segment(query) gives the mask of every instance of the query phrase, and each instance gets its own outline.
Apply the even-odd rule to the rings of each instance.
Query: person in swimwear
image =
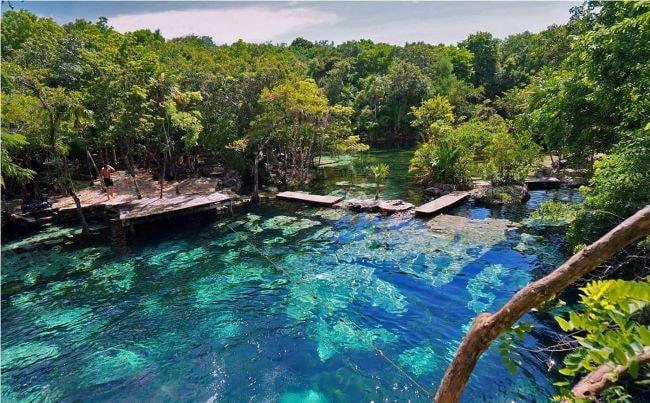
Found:
[[[115,172],[114,168],[108,164],[106,164],[100,169],[100,174],[104,183],[107,192],[108,200],[114,195],[114,183],[111,177],[111,173]]]

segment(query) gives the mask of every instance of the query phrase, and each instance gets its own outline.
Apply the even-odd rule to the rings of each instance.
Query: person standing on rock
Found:
[[[107,192],[108,200],[114,195],[114,183],[111,177],[111,173],[115,172],[114,168],[108,164],[106,164],[100,169],[100,174],[104,183]]]

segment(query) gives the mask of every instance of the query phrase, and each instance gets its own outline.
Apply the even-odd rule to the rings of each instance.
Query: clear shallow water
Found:
[[[415,149],[411,148],[385,150],[375,149],[358,154],[353,158],[345,157],[332,161],[325,161],[319,170],[318,180],[313,187],[314,192],[340,195],[347,198],[375,198],[375,183],[369,171],[369,167],[381,162],[389,164],[389,176],[382,182],[381,195],[382,199],[400,199],[414,203],[419,203],[423,201],[423,196],[419,187],[412,183],[408,175],[408,166]]]
[[[432,233],[424,220],[349,213],[335,210],[304,208],[262,208],[242,217],[145,237],[125,252],[107,248],[61,249],[19,254],[5,250],[2,263],[2,401],[44,400],[263,401],[429,401],[456,347],[477,312],[495,309],[531,279],[538,277],[563,259],[554,242],[525,234],[525,229],[507,229],[506,221],[482,221],[486,219],[522,220],[543,200],[551,197],[572,198],[573,192],[535,192],[527,205],[505,209],[489,209],[467,203],[450,213],[473,220],[467,223],[469,230],[451,234]],[[509,375],[496,351],[491,350],[479,361],[464,400],[519,401],[544,400],[553,393],[552,380],[543,357],[521,349],[521,366],[515,375]],[[525,318],[536,327],[523,346],[533,349],[544,341],[550,318],[541,314]]]

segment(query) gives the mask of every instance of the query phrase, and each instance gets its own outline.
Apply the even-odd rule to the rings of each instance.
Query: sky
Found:
[[[487,31],[499,38],[525,31],[538,32],[553,24],[561,24],[569,20],[569,9],[581,3],[577,2],[512,1],[508,2],[487,1],[437,2],[310,2],[304,1],[280,2],[92,2],[56,2],[12,1],[14,8],[25,8],[40,16],[50,17],[62,24],[80,18],[95,21],[101,16],[108,17],[108,24],[122,33],[142,28],[159,29],[165,38],[173,38],[191,34],[210,36],[216,44],[231,43],[240,39],[251,42],[290,43],[296,36],[312,40],[328,40],[340,43],[349,40],[364,39],[401,45],[407,42],[418,42],[454,44],[476,31]],[[7,2],[3,1],[2,10],[8,9]]]

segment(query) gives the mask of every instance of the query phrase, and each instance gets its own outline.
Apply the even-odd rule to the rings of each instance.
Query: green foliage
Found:
[[[553,200],[543,202],[531,215],[531,220],[535,223],[543,225],[558,226],[565,226],[569,225],[577,219],[582,212],[582,206],[578,204],[567,203]]]
[[[650,55],[647,45],[650,40],[650,32],[647,28],[650,17],[650,5],[642,2],[591,2],[574,24],[589,27],[571,44],[571,51],[559,71],[546,70],[537,80],[532,99],[531,114],[533,131],[540,134],[547,149],[564,157],[580,160],[599,152],[604,152],[613,144],[622,139],[624,133],[642,129],[647,123],[647,117],[650,113],[650,103],[646,95],[650,84],[650,65],[640,61],[649,59]]]
[[[409,174],[412,175],[417,182],[425,186],[429,186],[437,184],[465,184],[469,179],[469,173],[468,168],[471,154],[468,149],[464,147],[453,136],[447,135],[437,139],[433,139],[419,146],[409,164]]]
[[[378,163],[380,164],[374,165],[369,168],[373,176],[375,182],[376,188],[376,194],[375,199],[379,199],[380,193],[380,189],[382,181],[388,176],[389,172],[389,168],[388,164],[384,163]]]
[[[522,132],[515,135],[506,130],[498,130],[492,136],[486,150],[487,159],[485,167],[485,176],[494,183],[503,184],[509,184],[523,181],[528,175],[532,169],[539,155],[539,149],[527,132]]]
[[[429,144],[415,159],[413,171],[422,181],[448,180],[461,181],[481,171],[499,183],[520,180],[537,154],[530,135],[551,154],[581,162],[628,138],[647,124],[648,100],[648,60],[648,4],[636,2],[591,2],[574,10],[571,22],[536,33],[525,32],[500,40],[483,31],[472,35],[455,46],[412,43],[401,46],[356,39],[336,46],[328,41],[312,42],[299,37],[288,46],[239,42],[217,47],[210,38],[194,36],[165,40],[159,32],[143,30],[122,34],[114,30],[105,18],[94,23],[81,19],[63,26],[25,11],[6,10],[2,23],[2,73],[3,117],[3,130],[22,135],[27,143],[2,150],[11,181],[28,178],[20,173],[45,154],[85,160],[86,150],[96,155],[112,148],[138,165],[155,166],[163,153],[172,161],[178,161],[183,154],[209,154],[242,169],[254,160],[254,152],[239,153],[227,145],[245,146],[268,138],[267,151],[273,149],[291,158],[284,163],[306,169],[315,155],[348,153],[365,149],[364,143],[407,144],[445,137],[439,144]],[[275,90],[279,98],[272,100],[264,93]],[[427,173],[428,166],[436,166],[433,180]],[[289,82],[301,88],[282,89]],[[497,122],[496,113],[509,121]]]
[[[497,347],[503,362],[511,375],[515,374],[518,367],[522,364],[519,359],[519,355],[515,350],[516,345],[522,342],[525,336],[532,331],[534,325],[527,323],[516,323],[501,335]]]
[[[323,153],[336,154],[352,153],[366,150],[367,146],[360,142],[360,138],[352,134],[350,121],[352,113],[352,108],[339,105],[329,106],[313,78],[294,81],[287,81],[272,88],[263,90],[260,97],[260,112],[251,123],[250,131],[242,141],[232,143],[242,150],[250,147],[258,153],[268,148],[267,155],[277,158],[279,163],[285,164],[290,163],[292,167],[291,178],[284,178],[294,185],[300,185],[307,180],[307,171],[312,166],[314,157]],[[282,157],[275,155],[275,150],[280,149]],[[284,172],[285,177],[290,172]]]
[[[480,32],[470,35],[467,39],[458,44],[459,46],[472,52],[473,56],[474,73],[472,76],[472,83],[477,86],[481,86],[485,88],[488,94],[492,95],[497,92],[495,84],[497,69],[497,60],[499,43],[498,39],[493,38],[491,34],[487,32]]]
[[[641,184],[647,184],[650,179],[650,138],[648,130],[642,130],[614,147],[611,153],[605,156],[594,164],[594,174],[588,187],[580,188],[585,197],[583,205],[584,213],[574,223],[573,227],[569,233],[569,240],[573,245],[592,242],[627,217],[631,215],[644,206],[650,203],[650,187]]]
[[[10,152],[15,152],[29,145],[24,135],[17,133],[9,133],[2,129],[1,136],[2,147],[0,150],[0,163],[1,169],[0,186],[4,188],[6,179],[12,180],[19,184],[26,182],[34,176],[35,172],[31,169],[23,168],[13,162],[10,155]]]
[[[411,114],[413,118],[411,125],[419,130],[421,141],[425,142],[434,137],[446,128],[453,124],[455,118],[453,112],[453,107],[446,97],[440,96],[436,96],[422,102],[421,106],[415,107],[411,107]]]
[[[438,183],[463,184],[469,180],[470,174],[482,170],[486,177],[498,184],[508,184],[523,180],[532,168],[539,154],[539,148],[526,132],[515,134],[511,133],[507,122],[497,116],[487,119],[474,119],[452,128],[448,125],[440,124],[431,125],[430,140],[420,146],[416,151],[411,161],[409,171],[419,183],[430,185]]]
[[[565,332],[574,332],[574,337],[580,346],[564,358],[564,367],[559,370],[561,374],[573,377],[592,371],[598,366],[608,362],[617,365],[629,366],[629,374],[636,380],[639,374],[639,368],[635,358],[644,351],[644,346],[650,345],[650,330],[645,322],[638,320],[638,315],[650,305],[650,278],[644,281],[602,280],[593,281],[581,289],[580,304],[579,310],[571,311],[567,317],[555,316],[556,321]]]

